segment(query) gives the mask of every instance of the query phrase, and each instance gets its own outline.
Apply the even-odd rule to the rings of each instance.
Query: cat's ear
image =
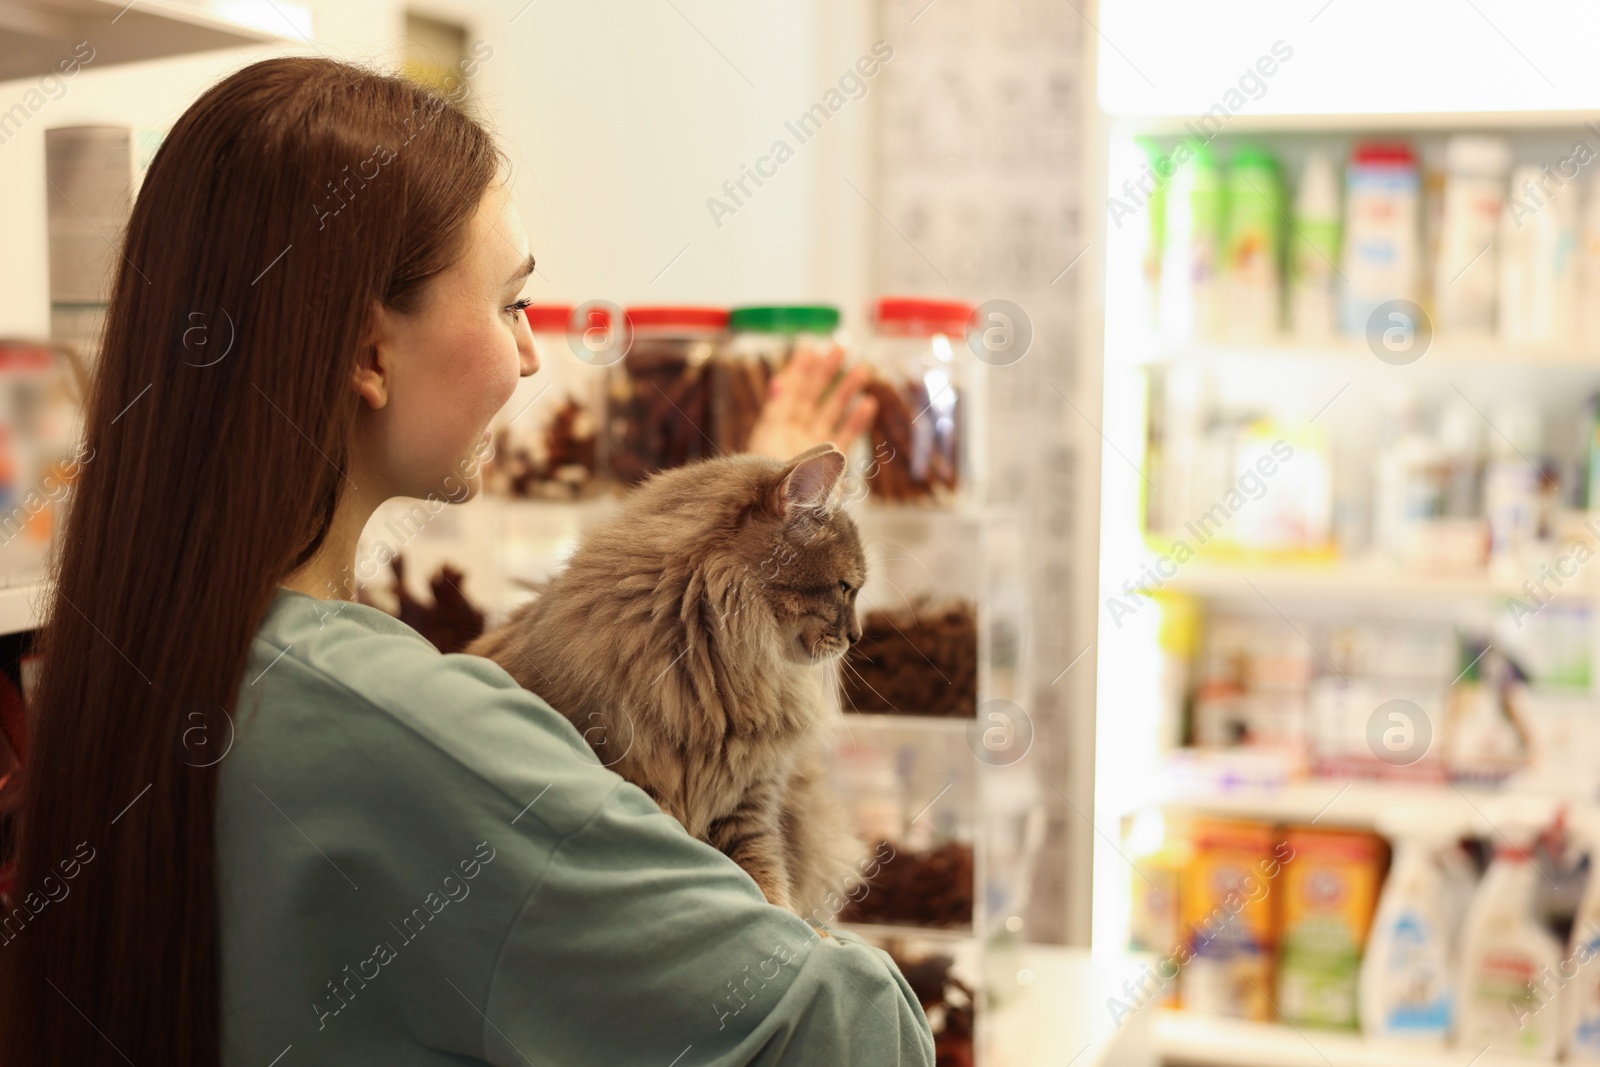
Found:
[[[788,461],[779,477],[775,494],[776,512],[786,518],[799,509],[815,509],[825,507],[846,468],[846,457],[833,443],[824,442],[793,457]]]

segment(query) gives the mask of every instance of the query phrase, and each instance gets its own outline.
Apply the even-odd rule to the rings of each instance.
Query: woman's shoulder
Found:
[[[359,603],[323,600],[280,587],[257,633],[242,681],[236,716],[236,744],[266,771],[312,766],[354,773],[364,767],[383,775],[416,775],[420,786],[456,785],[495,794],[514,814],[540,797],[530,813],[560,836],[573,831],[592,814],[622,779],[605,767],[569,721],[487,658],[460,654],[443,655],[413,629],[377,608]]]

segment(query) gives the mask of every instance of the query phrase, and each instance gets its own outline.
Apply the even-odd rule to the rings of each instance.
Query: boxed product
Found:
[[[1272,1019],[1273,925],[1272,887],[1284,867],[1281,847],[1271,826],[1258,823],[1198,819],[1193,826],[1193,855],[1182,884],[1181,909],[1186,961],[1181,972],[1180,995],[1183,1007],[1208,1014],[1266,1022]]]
[[[1386,862],[1386,847],[1380,837],[1367,832],[1291,828],[1284,836],[1292,857],[1284,863],[1280,883],[1277,983],[1277,1007],[1291,1024],[1356,1029],[1359,1023],[1358,1002],[1360,964]]]

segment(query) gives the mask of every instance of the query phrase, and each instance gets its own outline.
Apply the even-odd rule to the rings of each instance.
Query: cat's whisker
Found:
[[[846,664],[846,666],[860,683],[873,692],[885,705],[893,710],[897,714],[905,714],[871,685],[858,669]]]

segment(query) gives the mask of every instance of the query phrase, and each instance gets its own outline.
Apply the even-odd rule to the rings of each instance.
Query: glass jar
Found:
[[[841,316],[836,307],[821,305],[738,307],[729,314],[729,341],[715,363],[712,422],[719,451],[726,454],[747,451],[752,431],[762,415],[772,380],[802,344],[825,349],[831,344]]]
[[[634,485],[656,472],[719,454],[711,429],[712,362],[725,337],[729,314],[725,309],[704,307],[637,307],[626,310],[627,352],[613,367],[608,384],[607,446],[610,470],[622,486]]]
[[[870,435],[871,453],[864,467],[869,494],[879,501],[927,505],[953,505],[970,480],[972,402],[967,371],[971,361],[961,358],[972,308],[961,302],[896,297],[880,299],[873,311],[875,335],[870,354],[875,373],[865,389],[878,403]]]
[[[571,340],[583,333],[575,328],[573,307],[564,305],[532,305],[525,309],[540,367],[534,375],[520,379],[511,398],[490,422],[495,451],[486,486],[500,495],[518,498],[570,500],[596,496],[607,482],[601,429],[606,397],[606,367],[582,358],[586,347]],[[607,319],[604,310],[585,311],[589,326],[604,329]]]

